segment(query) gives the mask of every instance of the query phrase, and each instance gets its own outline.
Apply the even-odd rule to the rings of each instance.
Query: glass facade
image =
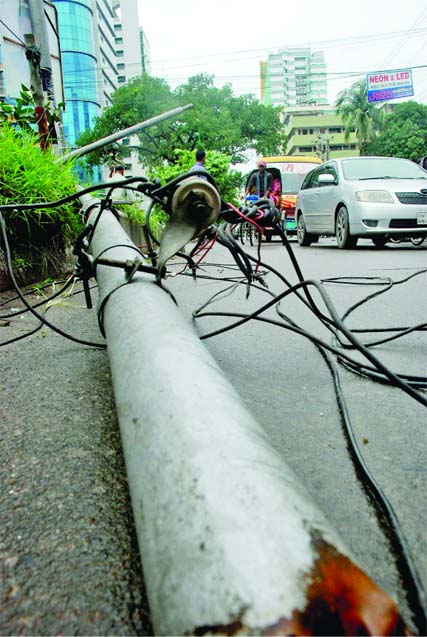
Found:
[[[63,114],[63,129],[65,138],[69,146],[75,146],[77,138],[88,128],[92,125],[94,118],[99,115],[100,109],[98,97],[96,70],[96,61],[92,31],[93,14],[91,8],[91,0],[52,0],[58,11],[59,27],[60,35],[66,108]]]

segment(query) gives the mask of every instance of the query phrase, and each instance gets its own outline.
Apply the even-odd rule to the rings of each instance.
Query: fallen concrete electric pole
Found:
[[[382,635],[403,634],[404,626],[394,601],[356,566],[345,546],[309,497],[281,456],[274,450],[261,426],[254,420],[209,353],[178,310],[170,296],[156,284],[154,275],[135,273],[97,263],[96,272],[102,321],[107,344],[136,527],[155,635],[249,634],[274,635]],[[137,255],[136,249],[112,213],[92,206],[87,223],[95,229],[88,249],[96,264],[97,257],[131,264]]]

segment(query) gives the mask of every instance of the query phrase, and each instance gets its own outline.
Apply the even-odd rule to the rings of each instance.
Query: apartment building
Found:
[[[345,127],[340,117],[331,106],[305,106],[303,107],[288,107],[284,109],[283,118],[285,132],[288,140],[285,154],[294,155],[316,155],[325,161],[331,158],[358,156],[359,152],[355,132],[351,133],[347,141],[344,132]]]
[[[115,46],[117,59],[118,85],[123,84],[149,70],[149,45],[144,31],[139,25],[138,8],[135,0],[113,0],[113,8],[116,16],[114,20]]]
[[[266,61],[261,62],[260,69],[261,93],[261,101],[264,105],[283,106],[289,107],[305,105],[320,105],[327,104],[327,91],[326,68],[323,51],[311,52],[310,48],[287,48],[269,54]]]
[[[136,0],[113,0],[113,9],[115,13],[114,23],[117,75],[117,82],[118,88],[144,73],[149,73],[150,69],[149,43],[143,28],[139,26],[138,8]],[[144,174],[139,162],[137,152],[135,148],[138,144],[137,136],[122,139],[120,153],[124,161],[126,175],[138,176]]]

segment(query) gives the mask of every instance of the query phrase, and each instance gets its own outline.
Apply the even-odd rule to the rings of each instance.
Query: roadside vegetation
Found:
[[[50,152],[40,151],[38,136],[32,130],[25,130],[5,122],[0,126],[0,205],[27,204],[52,201],[64,198],[76,192],[77,180],[72,170],[71,164],[55,164],[55,156]],[[28,282],[41,279],[60,273],[63,269],[66,250],[82,227],[78,213],[78,203],[72,202],[50,209],[23,210],[15,209],[3,212],[15,272],[20,282]],[[4,247],[3,237],[0,246]]]
[[[336,111],[341,117],[345,126],[345,139],[348,140],[351,132],[355,132],[357,138],[360,155],[373,155],[405,158],[414,161],[426,155],[427,141],[427,106],[413,101],[378,105],[368,102],[366,84],[364,80],[360,80],[339,94],[336,104]]]
[[[106,147],[68,164],[59,164],[51,150],[41,151],[37,135],[33,100],[29,89],[22,85],[20,97],[12,105],[0,101],[0,205],[24,204],[62,199],[75,192],[78,181],[76,165],[89,169],[94,166],[109,163],[118,150],[122,162],[135,149],[150,178],[158,178],[162,184],[187,171],[194,163],[196,149],[203,148],[207,154],[205,167],[215,179],[223,200],[237,204],[243,177],[231,168],[232,164],[244,160],[247,149],[255,149],[258,154],[279,154],[284,152],[286,142],[279,108],[263,106],[253,95],[234,96],[230,85],[216,88],[212,76],[201,74],[172,90],[164,80],[146,75],[142,75],[116,91],[112,98],[112,104],[78,140],[78,146],[82,146],[172,109],[190,103],[194,106],[175,120],[170,120],[140,132],[133,147],[122,144]],[[382,106],[368,103],[365,82],[359,81],[340,93],[335,106],[344,123],[346,136],[355,131],[361,155],[395,156],[415,160],[427,153],[427,106],[413,101]],[[78,212],[79,204],[75,201],[54,209],[24,210],[10,210],[4,214],[15,269],[21,283],[43,278],[61,271],[66,251],[82,228]],[[144,223],[146,211],[136,201],[123,210],[134,223]],[[165,212],[155,209],[149,220],[153,230],[161,229],[165,222]],[[46,109],[52,134],[60,116],[60,104],[58,109]],[[4,243],[0,237],[0,258]]]
[[[225,85],[221,88],[214,87],[213,76],[202,74],[189,78],[188,82],[172,90],[165,81],[145,74],[133,80],[116,91],[112,97],[112,106],[106,109],[96,121],[94,127],[83,134],[78,141],[78,145],[82,146],[177,107],[192,103],[193,107],[181,115],[179,120],[168,120],[154,127],[142,130],[138,135],[138,144],[132,148],[137,151],[142,165],[152,168],[166,163],[173,166],[177,161],[176,149],[195,150],[202,147],[207,151],[216,151],[229,156],[232,163],[243,160],[248,149],[253,148],[260,154],[279,152],[285,141],[279,108],[262,106],[254,95],[234,96],[230,85]],[[88,155],[86,159],[89,165],[96,165],[106,160],[108,148]]]

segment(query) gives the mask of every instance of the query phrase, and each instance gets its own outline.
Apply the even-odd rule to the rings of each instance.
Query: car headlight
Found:
[[[357,191],[355,194],[357,200],[362,202],[377,203],[394,203],[393,198],[389,191],[381,190],[366,190],[362,191]]]

